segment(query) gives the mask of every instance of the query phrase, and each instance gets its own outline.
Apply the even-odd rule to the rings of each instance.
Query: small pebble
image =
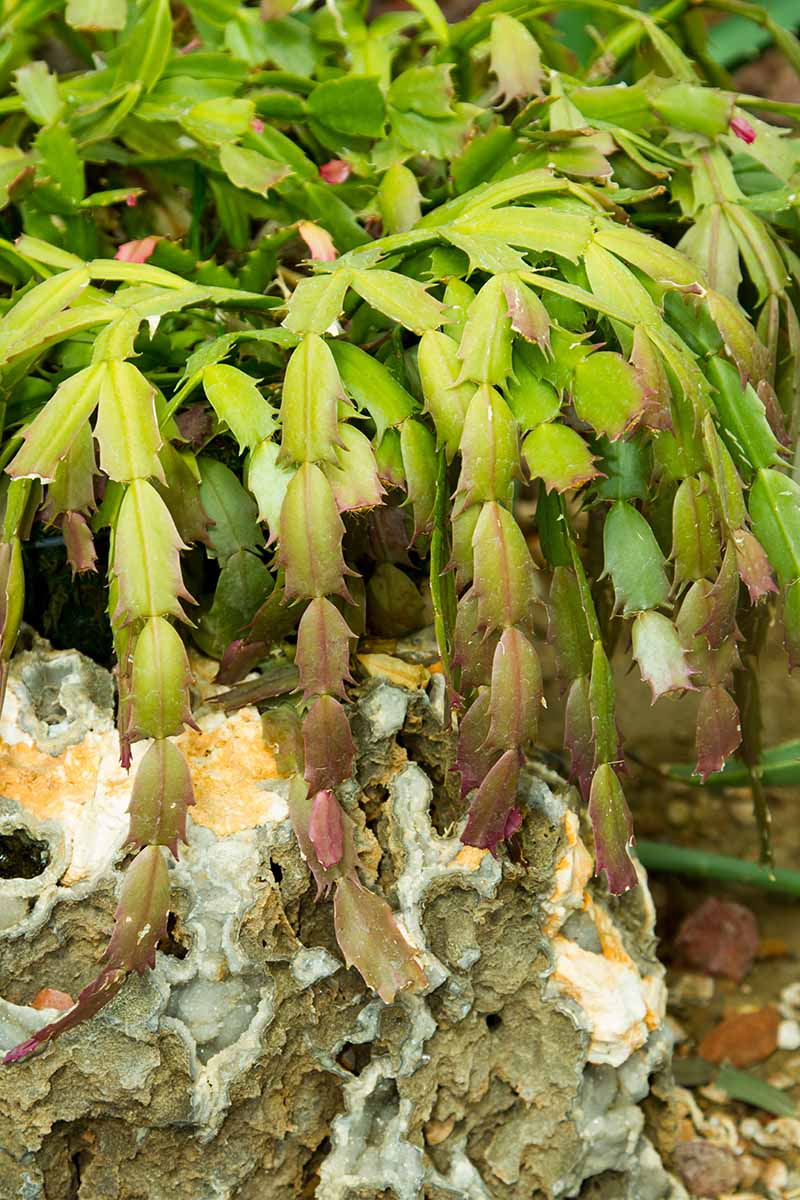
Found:
[[[750,798],[733,801],[728,807],[728,811],[738,823],[744,826],[748,826],[752,825],[754,819],[753,812],[753,804]]]
[[[788,1169],[785,1163],[780,1160],[775,1158],[770,1158],[763,1167],[761,1177],[763,1182],[770,1192],[777,1192],[782,1191],[788,1180]]]
[[[666,1020],[666,1024],[672,1035],[674,1044],[679,1045],[687,1041],[688,1034],[684,1027],[671,1015],[667,1015]]]
[[[769,1004],[755,1011],[732,1013],[705,1035],[698,1047],[699,1056],[713,1063],[730,1062],[735,1068],[744,1068],[767,1058],[777,1049],[780,1018],[777,1009]]]
[[[675,1165],[685,1185],[693,1196],[718,1197],[721,1192],[731,1191],[736,1188],[739,1180],[738,1164],[732,1152],[705,1140],[699,1139],[678,1144],[674,1152]]]
[[[751,1155],[745,1153],[738,1157],[738,1161],[740,1173],[740,1182],[741,1186],[748,1188],[756,1184],[760,1178],[763,1162]]]
[[[785,1071],[779,1071],[770,1075],[767,1080],[770,1085],[780,1090],[786,1090],[794,1086],[797,1082],[797,1078]]]
[[[782,1020],[778,1026],[777,1042],[779,1050],[794,1051],[800,1049],[800,1024],[794,1020]]]
[[[673,800],[668,803],[666,811],[667,819],[671,824],[679,826],[685,825],[689,820],[691,813],[691,808],[687,802],[680,800]]]
[[[673,1008],[679,1008],[689,1005],[707,1005],[713,999],[715,987],[714,981],[710,976],[689,972],[683,972],[669,989],[669,1005]]]

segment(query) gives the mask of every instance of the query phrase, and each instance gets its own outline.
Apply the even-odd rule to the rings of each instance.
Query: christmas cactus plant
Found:
[[[336,794],[357,769],[348,713],[352,649],[363,632],[392,638],[432,621],[446,680],[454,778],[460,778],[463,843],[499,854],[524,819],[516,800],[520,771],[534,743],[544,694],[539,651],[545,623],[558,674],[548,701],[564,705],[564,749],[594,829],[596,864],[615,892],[637,884],[610,659],[616,646],[633,657],[654,698],[697,689],[697,772],[705,777],[737,752],[749,768],[766,852],[768,819],[759,783],[760,727],[755,660],[777,604],[791,668],[800,662],[800,488],[795,478],[800,378],[798,215],[800,139],[752,113],[776,109],[794,122],[799,107],[734,94],[705,55],[696,4],[675,0],[648,14],[597,2],[614,27],[601,53],[581,65],[558,40],[543,5],[493,0],[451,27],[431,0],[366,21],[361,3],[312,8],[189,2],[174,17],[167,0],[51,5],[28,0],[5,11],[0,105],[2,497],[0,660],[4,682],[24,611],[26,541],[37,524],[60,532],[73,573],[104,571],[116,663],[120,760],[133,771],[127,868],[104,968],[62,1018],[7,1055],[14,1062],[103,1006],[131,973],[152,966],[170,907],[170,861],[185,838],[193,780],[176,738],[192,722],[189,644],[216,659],[231,702],[260,702],[290,788],[290,819],[321,896],[331,894],[342,954],[385,1000],[427,981],[386,901],[362,885],[351,823]],[[796,67],[800,49],[788,32],[772,30]],[[769,25],[759,7],[737,0],[736,10]],[[58,73],[39,55],[60,44]]]

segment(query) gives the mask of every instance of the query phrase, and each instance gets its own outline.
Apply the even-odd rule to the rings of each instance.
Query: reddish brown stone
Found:
[[[676,1146],[674,1153],[675,1165],[684,1183],[692,1196],[703,1197],[718,1197],[721,1193],[732,1192],[739,1182],[739,1171],[736,1159],[732,1151],[707,1141],[698,1139],[681,1143]]]
[[[740,982],[749,972],[759,946],[759,934],[755,916],[749,909],[737,903],[722,901],[713,897],[708,899],[682,922],[675,941],[676,952],[682,961],[710,975],[722,976]]]
[[[703,1038],[698,1048],[698,1055],[710,1062],[717,1063],[728,1062],[735,1067],[740,1068],[762,1061],[776,1050],[780,1015],[775,1007],[766,1006],[756,1011],[737,1013],[726,1018]]]

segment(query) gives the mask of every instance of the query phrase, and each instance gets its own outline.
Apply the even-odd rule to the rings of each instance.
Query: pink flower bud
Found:
[[[135,193],[130,193],[126,198],[126,202],[127,206],[132,207],[136,207],[138,200],[138,195]]]
[[[756,138],[756,132],[747,120],[741,116],[735,116],[730,123],[730,129],[733,134],[749,145],[753,143]]]
[[[307,220],[300,220],[298,224],[298,232],[308,248],[312,259],[319,261],[333,261],[337,256],[337,252],[330,234],[320,226]]]
[[[123,262],[144,263],[151,257],[160,238],[156,236],[149,236],[142,239],[131,241],[120,245],[115,255],[115,259]]]
[[[345,182],[350,174],[350,167],[348,163],[340,159],[332,159],[320,166],[319,171],[320,175],[324,181],[330,184],[339,184]]]
[[[250,125],[252,130],[257,133],[262,133],[265,127],[264,122],[259,118],[256,117],[251,120]]]

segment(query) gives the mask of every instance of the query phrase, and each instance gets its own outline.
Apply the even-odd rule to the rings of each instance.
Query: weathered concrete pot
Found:
[[[430,990],[385,1005],[340,961],[329,904],[314,902],[315,889],[287,820],[286,783],[277,778],[253,708],[228,718],[201,706],[200,730],[181,739],[194,769],[197,802],[179,864],[172,871],[176,916],[154,973],[130,980],[105,1012],[26,1062],[0,1073],[0,1195],[6,1200],[213,1200],[520,1198],[590,1195],[615,1200],[676,1200],[685,1193],[671,1181],[644,1135],[640,1103],[669,1056],[662,971],[654,952],[653,913],[646,885],[614,901],[590,882],[591,864],[567,790],[547,771],[531,765],[524,777],[523,863],[461,846],[456,832],[433,827],[441,768],[441,677],[423,689],[405,690],[377,677],[364,687],[354,724],[361,752],[359,780],[342,799],[354,821],[367,884],[388,897],[425,966]],[[76,652],[54,653],[41,644],[14,659],[0,739],[0,1048],[8,1049],[53,1015],[27,1006],[45,986],[76,992],[93,976],[111,928],[130,783],[117,764],[111,677]]]

